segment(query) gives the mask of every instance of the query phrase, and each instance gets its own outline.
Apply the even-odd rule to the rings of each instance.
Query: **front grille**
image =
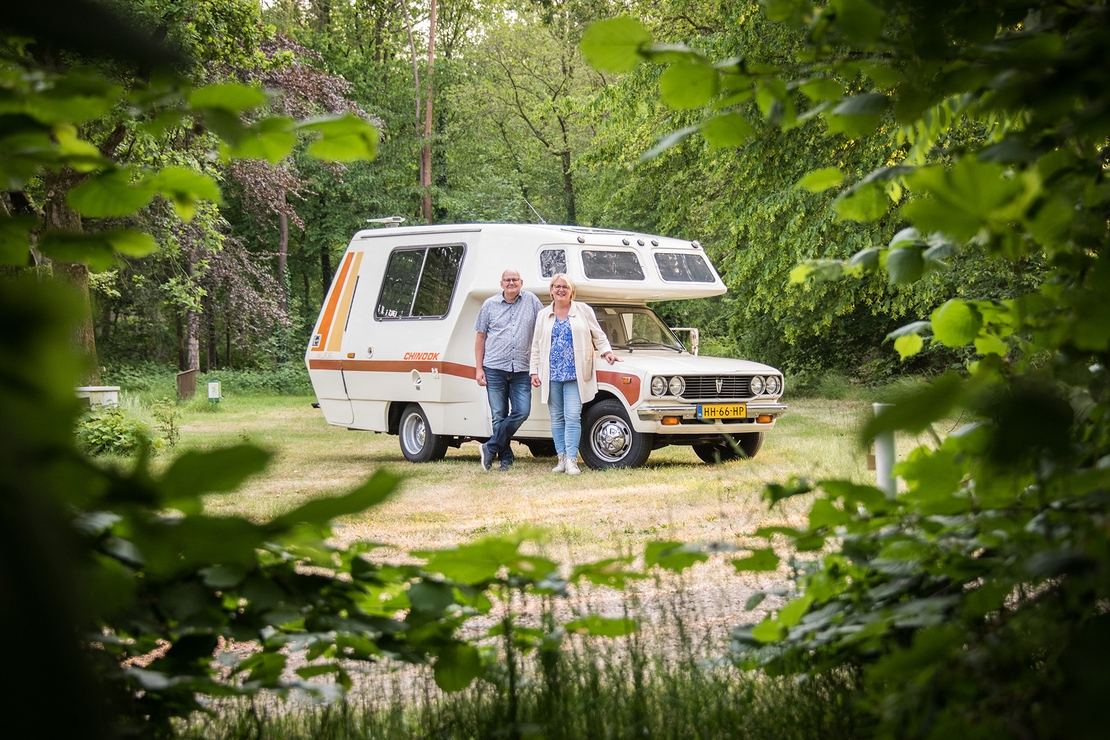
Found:
[[[689,400],[703,400],[746,399],[751,396],[750,385],[750,376],[683,376],[686,386],[681,398]],[[720,391],[716,390],[718,379],[720,382]]]

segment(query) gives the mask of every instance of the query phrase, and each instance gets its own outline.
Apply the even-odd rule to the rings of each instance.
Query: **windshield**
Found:
[[[683,345],[654,311],[645,307],[634,307],[593,305],[599,323],[615,349],[666,349],[678,352],[684,351]]]

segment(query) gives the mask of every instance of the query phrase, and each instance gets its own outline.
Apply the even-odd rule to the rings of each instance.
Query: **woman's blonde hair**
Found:
[[[557,280],[561,279],[568,285],[571,299],[574,299],[576,295],[576,284],[564,273],[556,273],[551,279],[549,286],[549,292],[554,298],[552,287]]]

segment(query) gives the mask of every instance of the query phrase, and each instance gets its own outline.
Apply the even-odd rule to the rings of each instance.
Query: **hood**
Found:
[[[693,355],[684,353],[680,355],[670,351],[646,350],[613,350],[615,354],[623,361],[610,367],[602,359],[598,368],[605,370],[614,370],[628,372],[638,371],[646,375],[756,375],[781,374],[778,370],[768,365],[746,360]]]

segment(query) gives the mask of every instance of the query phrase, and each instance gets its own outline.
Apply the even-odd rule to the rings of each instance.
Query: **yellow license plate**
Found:
[[[744,418],[747,416],[746,404],[715,404],[713,405],[699,405],[697,411],[698,418],[709,419],[721,419]]]

